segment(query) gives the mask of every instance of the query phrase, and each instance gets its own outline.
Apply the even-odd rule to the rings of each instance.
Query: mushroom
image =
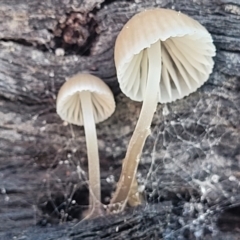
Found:
[[[100,175],[99,158],[96,128],[95,124],[104,120],[111,116],[115,109],[115,103],[113,95],[108,86],[99,78],[89,74],[77,74],[65,82],[58,93],[57,102],[57,113],[62,119],[70,123],[84,127],[87,148],[89,180],[89,189],[90,193],[89,202],[89,213],[88,217],[95,217],[101,214],[101,194]]]
[[[121,89],[123,93],[133,100],[138,101],[143,101],[141,112],[135,129],[130,141],[123,163],[122,170],[115,194],[114,194],[110,205],[116,211],[124,208],[129,199],[134,200],[138,205],[138,193],[134,183],[138,166],[145,141],[150,132],[151,122],[158,103],[168,103],[184,97],[197,90],[208,78],[213,68],[214,63],[212,58],[215,54],[215,49],[211,35],[200,23],[184,14],[172,10],[159,8],[144,11],[133,16],[125,25],[119,34],[116,41],[114,55],[118,81]]]

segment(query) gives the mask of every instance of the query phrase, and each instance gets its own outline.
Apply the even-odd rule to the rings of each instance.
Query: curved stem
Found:
[[[91,93],[87,91],[82,91],[84,92],[79,93],[81,104],[83,116],[85,136],[86,136],[86,140],[88,160],[89,182],[89,204],[91,207],[90,212],[88,217],[94,217],[100,215],[101,211],[101,196],[100,173],[100,169],[99,160],[98,147],[96,129],[94,117],[93,113],[93,109],[91,97]]]
[[[135,179],[138,166],[142,152],[143,147],[147,137],[150,133],[150,128],[153,116],[157,106],[159,90],[159,86],[161,74],[161,45],[160,40],[150,46],[147,50],[149,65],[148,77],[144,100],[139,118],[135,129],[127,149],[126,155],[123,161],[122,171],[117,187],[117,189],[111,201],[112,206],[114,209],[114,204],[119,203],[122,210],[125,206],[127,202],[129,197],[133,198],[134,200],[134,196],[128,196],[133,193],[131,189]],[[136,191],[135,194],[139,194]]]

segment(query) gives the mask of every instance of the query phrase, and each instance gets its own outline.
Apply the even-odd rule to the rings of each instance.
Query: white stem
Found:
[[[135,179],[138,166],[142,152],[143,147],[147,137],[150,133],[150,128],[154,113],[156,110],[158,99],[160,78],[161,76],[161,45],[160,40],[150,46],[147,50],[148,57],[149,61],[149,67],[147,83],[144,99],[140,115],[135,129],[129,144],[126,155],[123,161],[122,171],[117,187],[117,189],[111,201],[112,209],[116,203],[120,203],[121,211],[125,206],[128,200],[130,192],[132,194],[131,188]],[[137,192],[134,193],[137,194]]]
[[[89,205],[92,207],[90,215],[92,216],[95,215],[99,215],[100,210],[101,206],[101,196],[100,173],[99,158],[98,149],[97,138],[95,122],[93,113],[93,109],[91,97],[91,93],[87,91],[82,91],[84,92],[79,93],[81,104],[83,116],[85,134],[86,138],[87,151],[88,159],[89,181]]]

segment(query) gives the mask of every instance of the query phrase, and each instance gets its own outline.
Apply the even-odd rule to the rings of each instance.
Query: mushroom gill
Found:
[[[208,77],[212,70],[213,62],[212,57],[215,53],[215,49],[211,47],[212,42],[205,41],[199,37],[198,38],[192,35],[187,35],[185,36],[168,38],[164,41],[159,40],[154,44],[159,44],[161,47],[161,56],[159,60],[159,69],[161,69],[161,77],[160,77],[158,102],[164,103],[171,102],[186,96],[195,91],[208,79]],[[137,54],[133,55],[132,59],[127,63],[125,65],[119,75],[122,76],[122,81],[120,84],[121,87],[126,88],[127,91],[132,93],[131,99],[138,100],[142,98],[146,88],[150,56],[148,52],[148,48],[145,48]],[[154,56],[157,52],[153,52]],[[153,44],[149,47],[152,48]]]

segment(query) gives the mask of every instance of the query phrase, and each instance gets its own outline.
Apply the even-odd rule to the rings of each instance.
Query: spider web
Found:
[[[178,218],[179,225],[177,229],[165,228],[163,235],[168,239],[174,238],[187,229],[193,233],[195,237],[201,237],[206,230],[213,232],[217,230],[215,223],[211,222],[212,216],[217,209],[238,204],[239,200],[239,170],[240,150],[239,123],[240,119],[238,90],[239,86],[239,77],[227,77],[215,71],[209,81],[195,93],[181,100],[168,104],[159,104],[153,120],[152,131],[145,145],[137,175],[139,190],[143,195],[148,206],[170,202],[179,209]],[[36,169],[41,168],[32,185],[37,185],[38,192],[34,196],[28,197],[24,203],[31,209],[35,223],[45,225],[70,221],[76,223],[82,220],[88,206],[87,155],[83,128],[67,124],[59,119],[54,113],[32,119],[37,124],[42,123],[36,134],[47,139],[45,144],[33,142],[29,148],[37,148],[37,153],[35,158],[27,160],[21,167],[22,174],[36,174]],[[108,205],[120,174],[122,160],[141,109],[141,104],[132,102],[121,94],[117,99],[117,109],[114,115],[106,121],[98,125],[97,129],[101,164],[102,202]],[[12,197],[4,190],[9,188],[5,180],[1,185],[1,193],[7,203]],[[32,141],[28,135],[23,141]],[[55,145],[50,144],[52,138]],[[1,176],[2,180],[7,176]],[[44,151],[48,155],[43,155]],[[16,188],[21,182],[16,184]]]
[[[144,196],[148,205],[165,201],[182,202],[184,206],[183,213],[195,212],[194,217],[195,221],[188,222],[189,229],[195,227],[195,235],[202,234],[204,226],[212,230],[212,223],[209,227],[209,219],[201,228],[195,223],[201,220],[204,224],[204,216],[208,215],[212,206],[222,206],[236,203],[239,196],[238,164],[239,158],[239,146],[240,140],[238,135],[239,117],[238,97],[236,89],[238,78],[232,78],[226,82],[223,75],[215,73],[214,79],[221,79],[216,86],[211,80],[195,93],[182,100],[169,104],[159,105],[153,121],[152,132],[147,141],[143,152],[142,159],[138,172],[139,189]],[[60,222],[69,220],[77,222],[83,217],[83,210],[88,208],[88,191],[86,155],[86,150],[77,151],[79,145],[85,146],[84,138],[79,138],[84,135],[83,130],[68,124],[67,128],[71,138],[67,141],[65,155],[57,158],[58,163],[56,168],[47,170],[45,186],[48,194],[48,199],[45,204],[48,214],[57,216]],[[102,124],[98,128],[100,155],[102,161],[101,166],[103,170],[101,174],[102,180],[103,203],[108,204],[114,190],[121,168],[121,161],[133,128],[138,118],[134,118],[130,126],[122,123],[118,129],[114,128],[121,121],[117,112],[115,117]],[[127,101],[127,109],[132,109],[132,114],[137,115],[141,106]],[[57,192],[63,197],[55,196],[52,192]],[[104,131],[112,133],[108,135],[103,134]],[[121,136],[123,141],[118,141]],[[182,225],[187,225],[183,220]]]
[[[227,80],[224,76],[218,73],[214,73],[214,78],[219,80],[216,86],[212,79],[195,93],[175,103],[159,106],[156,116],[156,123],[152,130],[152,134],[148,140],[146,146],[143,156],[141,166],[143,170],[138,175],[143,190],[150,203],[168,201],[174,201],[183,204],[182,216],[189,214],[195,218],[189,221],[181,220],[182,229],[191,229],[196,237],[202,236],[205,228],[214,233],[213,227],[217,227],[209,220],[211,214],[218,209],[224,206],[237,204],[239,201],[239,170],[240,150],[239,146],[240,142],[239,131],[239,98],[238,94],[239,78],[234,77]],[[177,236],[178,232],[165,233],[169,237]]]

